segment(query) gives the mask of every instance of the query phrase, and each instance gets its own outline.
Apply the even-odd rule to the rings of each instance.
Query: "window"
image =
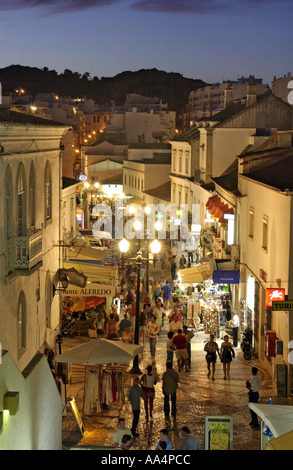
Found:
[[[176,172],[176,160],[177,150],[174,149],[172,153],[173,155],[173,167],[172,165],[173,169],[173,172]]]
[[[23,291],[20,292],[18,303],[18,358],[22,355],[25,350],[26,346],[26,305],[25,296]]]
[[[35,204],[35,174],[33,162],[31,165],[29,181],[29,226],[34,228],[35,224],[35,215],[36,211]]]
[[[46,328],[51,328],[51,311],[52,295],[52,291],[51,276],[49,271],[48,270],[46,278],[45,293],[45,312]]]
[[[8,165],[6,173],[5,186],[5,210],[6,240],[11,240],[12,236],[12,214],[13,192],[12,177],[10,168]]]
[[[179,172],[182,172],[182,158],[183,157],[179,156]]]
[[[262,247],[265,252],[269,251],[268,250],[268,217],[265,215],[263,215],[262,226]]]
[[[18,171],[17,182],[17,237],[26,236],[26,190],[25,175],[23,165],[21,164]]]
[[[51,176],[51,172],[49,163],[47,161],[47,163],[45,171],[45,220],[47,221],[51,219],[52,217],[52,191]]]
[[[190,152],[189,151],[185,151],[185,173],[188,174],[189,172],[189,156]]]
[[[248,235],[253,241],[254,235],[254,208],[250,207],[249,214],[249,230]]]

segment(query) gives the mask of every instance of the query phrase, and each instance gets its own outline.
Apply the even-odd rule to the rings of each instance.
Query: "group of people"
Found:
[[[127,448],[131,447],[134,438],[140,436],[136,431],[140,415],[140,400],[143,398],[146,417],[146,421],[152,418],[153,408],[153,404],[155,396],[155,386],[158,380],[152,369],[150,364],[141,378],[137,377],[133,379],[133,384],[128,393],[128,399],[132,408],[133,418],[131,428],[125,428],[125,418],[120,418],[118,424],[118,428],[115,432],[113,438],[114,445],[117,447]],[[164,410],[165,418],[169,418],[170,410],[170,398],[171,400],[171,413],[174,419],[177,411],[176,404],[176,393],[179,381],[179,376],[172,366],[172,362],[167,361],[166,366],[166,370],[162,376],[162,392],[164,396]],[[198,439],[190,434],[189,428],[185,426],[181,430],[181,436],[183,440],[181,444],[180,450],[200,450],[200,445]],[[155,448],[157,450],[172,450],[172,445],[168,435],[168,429],[162,429],[160,432],[160,438]]]
[[[119,418],[118,423],[118,427],[113,436],[113,441],[115,446],[126,450],[131,448],[133,441],[133,436],[131,430],[125,426],[125,418]],[[183,426],[180,430],[180,437],[182,440],[181,445],[179,450],[201,450],[199,442],[197,438],[191,435],[190,429],[186,426]],[[154,450],[163,450],[165,451],[172,450],[172,444],[169,438],[168,431],[166,428],[160,430],[160,437],[156,445]]]

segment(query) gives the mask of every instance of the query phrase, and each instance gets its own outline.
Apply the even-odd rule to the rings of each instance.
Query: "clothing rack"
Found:
[[[84,397],[83,408],[84,413],[90,414],[95,413],[103,415],[104,410],[109,408],[112,403],[116,403],[121,409],[125,402],[123,379],[123,367],[119,365],[105,364],[101,364],[97,365],[85,365]]]

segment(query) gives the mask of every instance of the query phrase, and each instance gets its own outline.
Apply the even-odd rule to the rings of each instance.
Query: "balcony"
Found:
[[[15,269],[17,270],[17,274],[22,275],[30,275],[31,270],[42,263],[43,257],[43,229],[35,230],[35,231],[27,236],[16,237],[15,242]]]

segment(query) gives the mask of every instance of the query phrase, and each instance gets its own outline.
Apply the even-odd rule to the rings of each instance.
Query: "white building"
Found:
[[[276,133],[265,143],[256,150],[243,153],[221,177],[214,179],[216,194],[209,199],[216,205],[213,214],[214,222],[218,224],[219,209],[223,203],[232,209],[235,217],[234,250],[237,259],[231,260],[240,272],[240,283],[233,288],[233,306],[240,316],[241,328],[250,327],[253,332],[253,345],[259,358],[273,376],[274,383],[277,384],[276,363],[285,363],[287,368],[287,388],[282,392],[291,395],[293,383],[293,370],[288,361],[288,345],[293,336],[293,319],[291,310],[274,312],[267,302],[268,289],[284,289],[288,299],[293,298],[292,283],[292,211],[293,193],[290,183],[293,187],[292,170],[292,139],[293,131],[282,131]],[[275,331],[277,337],[283,344],[283,352],[276,358],[268,358],[266,343],[266,331]],[[220,234],[224,227],[221,223],[218,229]],[[213,211],[212,203],[208,204],[208,208]]]
[[[68,132],[68,127],[17,113],[6,111],[4,115],[0,114],[0,160],[1,170],[0,183],[2,202],[0,206],[1,233],[0,242],[1,271],[0,284],[0,292],[2,307],[0,314],[0,342],[3,350],[2,363],[0,367],[0,415],[4,416],[4,423],[0,431],[0,449],[61,449],[62,421],[61,399],[44,353],[47,347],[55,348],[55,337],[59,333],[60,313],[59,296],[53,297],[52,279],[57,270],[62,266],[60,207],[62,196],[62,138]],[[14,417],[3,409],[3,396],[10,391],[19,392],[19,410]]]
[[[293,103],[293,92],[292,94],[293,86],[293,77],[291,76],[291,72],[288,73],[288,74],[283,77],[277,79],[276,75],[272,83],[272,91],[276,96],[280,98],[284,101],[292,105]]]
[[[170,111],[154,111],[154,109],[149,109],[146,111],[140,112],[137,107],[133,107],[131,111],[119,112],[114,112],[111,119],[106,124],[105,132],[126,132],[127,136],[127,141],[130,143],[148,143],[165,142],[173,138],[175,134],[176,118],[176,112]]]
[[[194,126],[196,122],[207,119],[222,111],[234,103],[247,99],[247,85],[254,82],[256,89],[256,94],[261,95],[265,93],[268,86],[263,84],[261,79],[257,79],[253,76],[247,77],[249,78],[242,77],[235,81],[230,81],[230,80],[200,88],[195,91],[192,91],[189,95],[189,100],[187,106],[187,112],[183,114],[183,132],[185,132]]]

